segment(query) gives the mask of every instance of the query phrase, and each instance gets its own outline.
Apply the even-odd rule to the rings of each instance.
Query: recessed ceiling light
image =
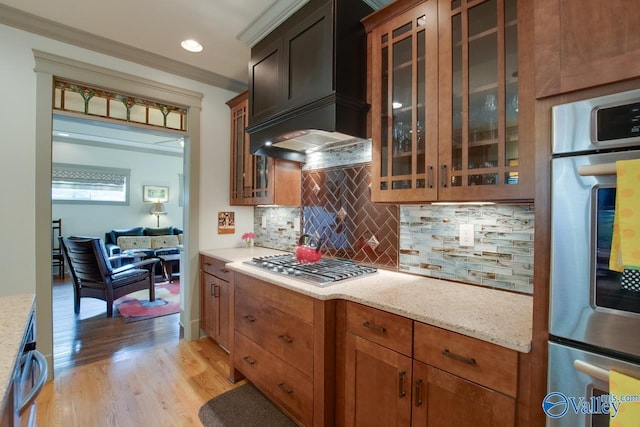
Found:
[[[197,41],[192,39],[188,39],[181,42],[181,46],[186,50],[192,52],[200,52],[203,50],[203,46],[198,42]]]

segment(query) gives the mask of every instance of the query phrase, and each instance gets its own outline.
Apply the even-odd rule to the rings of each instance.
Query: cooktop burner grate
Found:
[[[302,263],[298,262],[293,254],[286,254],[261,257],[256,257],[249,261],[245,261],[246,264],[267,270],[274,273],[284,275],[316,285],[325,285],[344,280],[350,279],[377,272],[377,268],[342,259],[322,259],[315,263]]]

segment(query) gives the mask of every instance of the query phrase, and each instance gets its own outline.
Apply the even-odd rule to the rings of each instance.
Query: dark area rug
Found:
[[[248,383],[222,394],[205,403],[199,410],[199,418],[205,427],[293,427],[297,425],[272,403],[258,390],[252,384]]]

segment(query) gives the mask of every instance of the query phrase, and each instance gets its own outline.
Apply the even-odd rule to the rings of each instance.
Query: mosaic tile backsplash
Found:
[[[400,261],[399,270],[434,277],[517,291],[531,294],[533,289],[534,219],[534,207],[529,205],[451,206],[425,205],[423,206],[401,206],[400,211]],[[459,224],[474,224],[474,247],[463,247],[459,245]]]
[[[295,251],[300,233],[295,230],[300,229],[301,211],[301,207],[256,207],[254,211],[254,224],[255,244],[259,246],[280,250],[289,251]],[[262,217],[266,216],[267,228],[262,228]]]
[[[347,258],[394,270],[531,294],[533,290],[534,211],[533,205],[501,205],[479,206],[455,205],[405,205],[375,204],[370,201],[370,179],[371,141],[364,142],[308,155],[307,163],[303,167],[303,182],[302,207],[259,207],[255,209],[254,224],[257,245],[277,249],[293,251],[301,233],[295,225],[304,223],[304,232],[327,239],[322,249],[326,255]],[[460,224],[472,224],[474,228],[474,247],[461,247],[458,240]],[[262,218],[267,215],[267,229],[261,229]]]

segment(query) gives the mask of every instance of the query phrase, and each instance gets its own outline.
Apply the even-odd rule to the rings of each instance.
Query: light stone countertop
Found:
[[[529,352],[531,348],[532,328],[532,297],[527,295],[409,274],[389,271],[381,269],[375,274],[322,287],[312,285],[255,267],[241,262],[256,257],[284,252],[258,247],[211,250],[203,251],[199,253],[229,261],[226,267],[252,277],[323,300],[343,299],[359,303],[486,341],[521,352]]]
[[[35,296],[34,294],[23,294],[19,295],[0,297],[0,335],[2,338],[2,343],[0,346],[0,384],[2,384],[2,408],[4,408],[5,401],[16,363],[21,352],[21,346],[25,331],[33,305]]]

